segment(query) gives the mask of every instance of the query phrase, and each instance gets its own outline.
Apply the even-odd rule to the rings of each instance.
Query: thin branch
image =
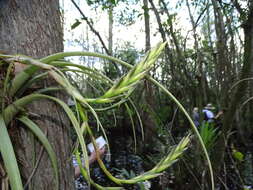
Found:
[[[207,9],[210,5],[208,4],[202,11],[198,17],[195,23],[194,24],[194,28],[198,28],[197,27],[200,23],[199,22],[202,16],[203,16]]]
[[[71,1],[77,9],[82,16],[82,19],[84,19],[90,28],[93,33],[97,36],[103,47],[108,55],[111,55],[103,40],[98,31],[94,28],[92,24],[84,14],[80,8],[76,3],[74,0],[71,0]]]
[[[92,24],[89,20],[84,14],[82,10],[80,8],[76,3],[74,0],[71,0],[71,1],[77,9],[82,16],[82,19],[85,20],[88,25],[90,29],[98,38],[107,55],[111,55],[113,54],[109,51],[104,42],[98,31],[94,28]],[[112,62],[115,68],[119,74],[121,73],[117,65],[115,64],[117,63]]]
[[[153,0],[149,0],[150,3],[155,14],[157,21],[159,29],[160,32],[164,43],[165,41],[166,43],[166,36],[162,26],[161,18],[160,17],[158,11],[155,6],[153,2]]]

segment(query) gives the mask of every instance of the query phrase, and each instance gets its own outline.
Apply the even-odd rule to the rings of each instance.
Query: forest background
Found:
[[[161,0],[157,1],[147,0],[140,1],[134,0],[128,1],[120,0],[86,1],[62,0],[51,4],[45,1],[41,1],[41,10],[45,12],[56,9],[60,9],[59,18],[60,22],[55,18],[56,28],[47,37],[48,52],[41,39],[41,51],[37,50],[40,45],[24,48],[21,43],[16,43],[14,49],[9,45],[11,40],[29,37],[15,34],[16,30],[6,32],[7,20],[12,18],[22,6],[28,7],[33,5],[30,10],[40,10],[35,4],[31,5],[1,2],[1,18],[7,18],[0,21],[1,34],[9,34],[12,38],[1,36],[2,45],[0,49],[11,54],[21,53],[38,58],[63,50],[63,45],[60,41],[64,39],[64,51],[85,51],[101,53],[120,59],[134,66],[141,61],[146,53],[159,42],[167,42],[163,52],[152,69],[148,70],[151,77],[157,81],[176,97],[180,104],[165,94],[147,78],[142,80],[131,96],[134,106],[129,107],[118,106],[116,110],[103,111],[99,116],[111,144],[113,153],[114,138],[124,139],[127,143],[122,143],[122,149],[125,155],[137,155],[142,161],[144,170],[149,170],[177,143],[188,133],[191,125],[180,106],[181,105],[191,114],[194,107],[198,107],[200,111],[210,102],[215,106],[214,112],[223,111],[217,125],[213,126],[200,125],[199,131],[211,160],[216,188],[225,189],[236,189],[249,188],[253,185],[252,152],[253,140],[252,125],[253,119],[252,114],[253,108],[252,104],[253,40],[253,0],[201,0],[197,1],[185,0],[171,1]],[[193,134],[190,146],[179,161],[167,170],[157,179],[151,182],[151,189],[211,189],[211,185],[208,165],[197,138]],[[88,57],[75,57],[67,60],[92,69],[117,82],[121,76],[126,75],[128,69],[116,64],[115,60],[108,61],[100,58]],[[67,160],[71,151],[72,142],[65,131],[57,139],[53,139],[60,129],[47,129],[50,124],[46,123],[44,133],[48,133],[50,143],[52,143],[57,155],[65,154],[60,158],[60,178],[65,181],[71,178],[65,168],[69,168]],[[76,72],[71,74],[67,71],[66,75],[71,84],[85,97],[99,97],[106,88],[88,75],[82,75]],[[20,138],[14,140],[14,150],[24,162],[31,148],[24,138],[27,134],[23,131]],[[25,183],[32,186],[38,182],[39,188],[43,188],[42,180],[49,186],[54,183],[52,179],[48,179],[43,171],[39,170],[34,176],[34,183]],[[28,179],[34,167],[25,167],[27,163],[22,165],[21,171],[24,182]],[[124,167],[119,171],[127,177],[138,175],[138,171],[131,172]],[[2,109],[21,94],[22,88],[18,95],[12,94],[15,98],[2,100]],[[92,127],[97,125],[97,116],[89,116],[89,123]],[[64,184],[60,184],[61,189],[70,189],[74,187],[69,181]],[[51,161],[43,154],[41,168]],[[1,80],[5,79],[9,72],[1,70]],[[74,132],[70,130],[72,140],[78,138]],[[34,104],[29,109],[38,111],[38,105]],[[58,142],[65,142],[59,149],[55,148]],[[35,152],[39,155],[40,145],[36,144]],[[48,116],[52,109],[48,108],[43,115]],[[1,175],[5,177],[5,169],[1,165]],[[39,85],[52,85],[51,80]],[[63,117],[60,112],[51,118]],[[2,111],[5,124],[7,124],[5,112]],[[55,40],[59,45],[49,45]],[[101,135],[101,131],[96,131],[95,136]],[[70,98],[63,95],[66,103]],[[15,137],[14,133],[11,129],[10,136]],[[3,62],[7,62],[6,57],[2,56]],[[43,29],[45,21],[41,16]],[[5,82],[0,85],[5,90]],[[17,122],[12,122],[11,126],[16,126]],[[60,123],[69,123],[63,119]],[[34,13],[27,11],[27,15]],[[143,120],[141,125],[139,119]],[[11,14],[6,11],[11,10]],[[41,107],[46,106],[41,103]]]

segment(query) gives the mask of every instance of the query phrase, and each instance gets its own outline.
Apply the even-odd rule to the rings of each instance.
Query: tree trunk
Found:
[[[154,101],[153,94],[153,90],[151,82],[147,80],[145,80],[145,88],[143,92],[144,97],[144,101],[146,105],[146,109],[144,110],[142,118],[145,118],[143,122],[144,123],[145,131],[145,144],[153,140],[153,135],[152,131],[154,131],[155,125],[155,124],[152,117],[151,118],[151,113],[153,109],[154,104],[153,99]],[[145,31],[145,52],[149,51],[151,47],[150,38],[150,20],[148,4],[148,0],[143,0],[144,17]]]
[[[108,11],[109,19],[109,36],[108,43],[108,47],[110,54],[108,55],[113,55],[113,20],[114,22],[113,15],[113,6],[110,6]]]
[[[59,1],[43,0],[2,0],[0,3],[0,50],[12,54],[23,54],[37,58],[43,57],[56,52],[63,51],[63,34],[60,20]],[[27,108],[29,115],[36,115],[35,121],[46,134],[56,153],[58,161],[60,185],[60,189],[66,189],[67,190],[74,189],[74,175],[70,158],[71,154],[71,140],[69,136],[69,132],[70,124],[65,114],[61,108],[53,102],[42,100],[32,104]],[[46,152],[39,158],[39,153],[41,149],[41,145],[37,140],[33,141],[33,136],[26,130],[20,126],[16,126],[15,135],[11,136],[16,138],[13,142],[18,161],[24,185],[32,172],[36,161],[40,159],[39,164],[31,181],[27,189],[34,189],[38,190],[51,189],[55,189],[55,181],[50,160]],[[52,79],[48,79],[39,87],[46,87],[53,83]],[[66,96],[62,94],[57,94],[61,99],[66,100]]]
[[[149,11],[148,4],[148,0],[143,0],[144,15],[145,31],[145,51],[146,53],[149,49],[150,51],[151,46],[150,41],[150,20]]]
[[[249,6],[247,17],[242,25],[244,30],[244,53],[243,64],[242,69],[240,75],[240,80],[250,77],[253,60],[253,2],[251,2]],[[241,82],[238,86],[235,92],[232,96],[229,106],[229,108],[225,115],[225,118],[224,118],[222,130],[225,137],[226,138],[232,128],[235,126],[233,122],[234,122],[234,118],[236,114],[236,111],[241,102],[242,99],[245,95],[247,88],[248,87],[246,82]],[[225,152],[226,144],[222,135],[222,137],[220,136],[217,143],[216,148],[216,153],[214,165],[214,169],[219,172],[222,162],[223,164],[223,160]],[[240,14],[243,14],[240,12],[239,10]]]
[[[227,69],[230,68],[230,63],[228,59],[228,54],[227,39],[223,17],[221,10],[221,8],[216,0],[212,0],[212,2],[214,10],[214,14],[215,26],[217,42],[216,44],[217,48],[217,71],[216,69],[218,80],[218,84],[219,86],[218,91],[220,92],[221,102],[222,107],[226,107],[228,102],[227,93],[230,82],[228,79],[230,74],[230,70]]]

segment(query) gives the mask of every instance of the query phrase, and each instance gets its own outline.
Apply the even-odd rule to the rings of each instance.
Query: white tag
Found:
[[[68,98],[67,102],[68,106],[74,106],[75,104],[76,103],[72,100],[74,99]]]
[[[96,140],[96,144],[98,148],[99,149],[100,149],[106,144],[107,144],[105,140],[102,136],[98,137]],[[87,146],[90,152],[94,152],[95,151],[94,147],[92,143],[89,143]]]

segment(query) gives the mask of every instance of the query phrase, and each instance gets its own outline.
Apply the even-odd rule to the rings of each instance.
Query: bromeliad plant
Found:
[[[217,130],[219,129],[214,127],[214,123],[203,122],[200,126],[200,134],[203,141],[205,145],[208,152],[210,152],[215,144],[215,143],[217,139],[219,134]]]
[[[75,152],[81,171],[87,182],[99,189],[121,189],[121,184],[131,184],[135,183],[159,176],[162,172],[173,164],[183,153],[189,143],[190,139],[189,135],[182,139],[179,144],[152,169],[138,176],[131,179],[120,179],[113,176],[107,169],[98,155],[98,163],[107,176],[120,187],[103,187],[96,183],[90,178],[89,171],[88,156],[84,138],[84,134],[88,134],[92,141],[98,154],[98,150],[95,143],[93,133],[88,124],[87,112],[91,112],[97,120],[98,126],[103,132],[106,139],[106,135],[104,129],[96,113],[98,111],[103,111],[114,108],[120,104],[124,104],[129,113],[130,106],[136,109],[130,98],[130,96],[140,81],[145,78],[161,88],[169,97],[173,99],[189,120],[193,130],[196,134],[205,153],[210,170],[212,185],[213,190],[213,176],[211,166],[207,152],[203,142],[199,134],[190,117],[183,107],[171,93],[155,80],[147,75],[160,55],[166,44],[163,42],[147,53],[144,60],[134,66],[112,57],[96,53],[86,52],[66,52],[54,54],[38,60],[22,55],[8,55],[0,54],[0,67],[7,65],[8,67],[5,77],[4,83],[0,90],[0,102],[2,107],[0,115],[0,150],[9,179],[9,182],[12,190],[22,190],[23,187],[16,158],[7,128],[11,121],[17,119],[26,125],[41,142],[45,148],[51,160],[54,171],[56,183],[55,189],[59,189],[59,181],[58,168],[55,154],[53,149],[45,135],[37,125],[26,115],[22,114],[21,110],[31,102],[42,99],[48,99],[55,102],[61,106],[68,116],[77,135],[79,145],[84,156],[85,163],[82,167],[80,156],[76,150]],[[108,60],[126,67],[130,69],[126,75],[114,82],[99,72],[95,70],[63,60],[71,56],[92,56]],[[65,71],[82,73],[106,84],[110,87],[100,97],[86,98],[71,83],[68,79]],[[42,89],[27,95],[24,94],[30,86],[38,80],[43,80],[44,77],[50,75],[62,88],[51,88]],[[54,91],[63,89],[73,98],[76,104],[76,111],[77,115],[61,100],[55,97],[47,95],[47,92],[54,90]],[[29,65],[24,70],[19,73],[12,79],[11,72],[13,66],[16,62]],[[7,103],[5,97],[16,97],[15,101]],[[94,108],[97,103],[106,106],[98,109]]]

